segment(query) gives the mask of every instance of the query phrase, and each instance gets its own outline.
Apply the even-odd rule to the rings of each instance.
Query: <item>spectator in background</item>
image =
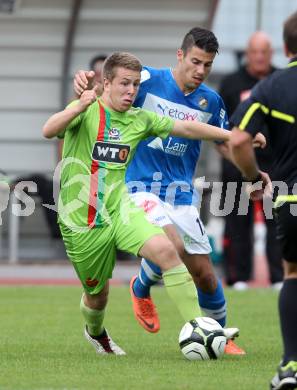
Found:
[[[98,95],[101,95],[103,91],[103,81],[102,74],[103,66],[104,62],[107,57],[107,55],[103,54],[99,54],[94,57],[90,60],[89,67],[90,71],[93,71],[95,75],[93,80],[95,84],[99,87],[98,90]]]
[[[228,182],[237,182],[237,187],[234,207],[231,213],[225,217],[224,245],[223,252],[224,264],[227,284],[232,286],[236,289],[244,289],[248,287],[247,282],[252,278],[253,260],[253,233],[255,210],[255,206],[263,215],[263,209],[261,201],[250,203],[247,215],[238,215],[239,202],[243,179],[241,173],[230,161],[222,159],[222,180],[223,184],[222,201],[222,206],[225,202],[226,191]],[[270,74],[276,69],[271,65],[271,60],[273,52],[269,36],[260,30],[251,35],[246,50],[246,63],[236,72],[226,76],[223,80],[220,89],[220,93],[226,106],[228,116],[231,116],[240,102],[249,98],[251,90],[256,83]],[[283,277],[283,273],[281,261],[281,253],[279,244],[276,240],[276,233],[275,222],[271,219],[267,219],[263,217],[267,227],[266,244],[266,253],[268,262],[270,281],[275,288],[280,288]],[[260,168],[266,172],[270,173],[272,168],[272,156],[269,138],[265,129],[261,129],[267,139],[267,147],[264,149],[257,148],[256,153],[257,160]]]

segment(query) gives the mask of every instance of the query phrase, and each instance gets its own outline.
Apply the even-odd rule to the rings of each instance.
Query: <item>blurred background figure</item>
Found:
[[[248,287],[247,282],[252,279],[254,248],[254,230],[255,218],[266,223],[266,253],[268,264],[270,283],[276,288],[280,288],[283,277],[280,248],[276,238],[275,222],[271,219],[266,219],[263,213],[262,203],[250,202],[247,215],[238,215],[239,202],[243,178],[238,169],[224,158],[222,164],[222,175],[223,189],[221,202],[223,206],[226,200],[227,182],[237,182],[237,187],[234,207],[231,213],[225,217],[225,225],[223,245],[223,259],[227,285],[231,285],[236,289],[244,289]],[[273,52],[270,38],[264,31],[257,31],[250,36],[245,53],[245,63],[235,72],[226,76],[222,81],[220,88],[220,94],[224,100],[229,118],[235,110],[238,104],[249,97],[251,90],[256,83],[270,74],[276,69],[271,62]],[[256,150],[257,161],[261,169],[270,174],[272,167],[272,157],[269,139],[267,139],[267,148]],[[262,131],[267,137],[267,132]]]
[[[98,91],[98,95],[102,95],[101,94],[103,90],[103,83],[102,74],[103,64],[105,60],[107,57],[107,55],[103,54],[99,54],[95,56],[90,60],[89,67],[90,70],[95,72],[94,82],[96,83],[99,88]]]

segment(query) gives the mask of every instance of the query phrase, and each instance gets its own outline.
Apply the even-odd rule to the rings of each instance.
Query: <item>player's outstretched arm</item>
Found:
[[[230,147],[229,143],[223,143],[215,145],[216,149],[220,154],[222,157],[228,160],[236,166],[236,164],[234,161],[232,153]],[[266,138],[261,132],[259,132],[253,137],[252,142],[253,148],[259,148],[263,149],[265,148],[267,143]]]
[[[227,141],[230,139],[230,131],[214,126],[204,123],[196,121],[186,121],[176,120],[173,129],[171,133],[172,135],[186,138],[208,140]]]
[[[44,125],[42,130],[44,137],[48,138],[52,138],[58,135],[69,125],[71,121],[75,118],[81,113],[86,110],[87,107],[94,102],[97,98],[96,88],[92,89],[94,90],[85,91],[81,96],[78,102],[72,106],[68,107],[62,111],[59,112],[53,115],[48,119]]]

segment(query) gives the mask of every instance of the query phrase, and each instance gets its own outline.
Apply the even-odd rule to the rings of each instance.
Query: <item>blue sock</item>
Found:
[[[150,296],[150,287],[156,284],[160,280],[162,279],[162,273],[160,268],[149,260],[143,258],[141,262],[141,267],[138,276],[135,280],[133,287],[134,294],[139,298],[144,298]]]
[[[210,317],[216,320],[223,328],[226,323],[226,303],[223,288],[220,280],[218,278],[216,283],[218,283],[216,291],[212,294],[202,292],[199,288],[197,288],[198,298],[201,309],[207,317]]]

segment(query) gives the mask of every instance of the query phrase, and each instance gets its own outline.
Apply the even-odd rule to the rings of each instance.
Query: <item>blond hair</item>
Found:
[[[139,72],[141,72],[142,66],[138,58],[130,53],[126,52],[116,52],[112,54],[105,60],[103,67],[103,77],[108,80],[111,81],[113,80],[116,74],[116,69],[118,68],[122,68],[131,70]]]

